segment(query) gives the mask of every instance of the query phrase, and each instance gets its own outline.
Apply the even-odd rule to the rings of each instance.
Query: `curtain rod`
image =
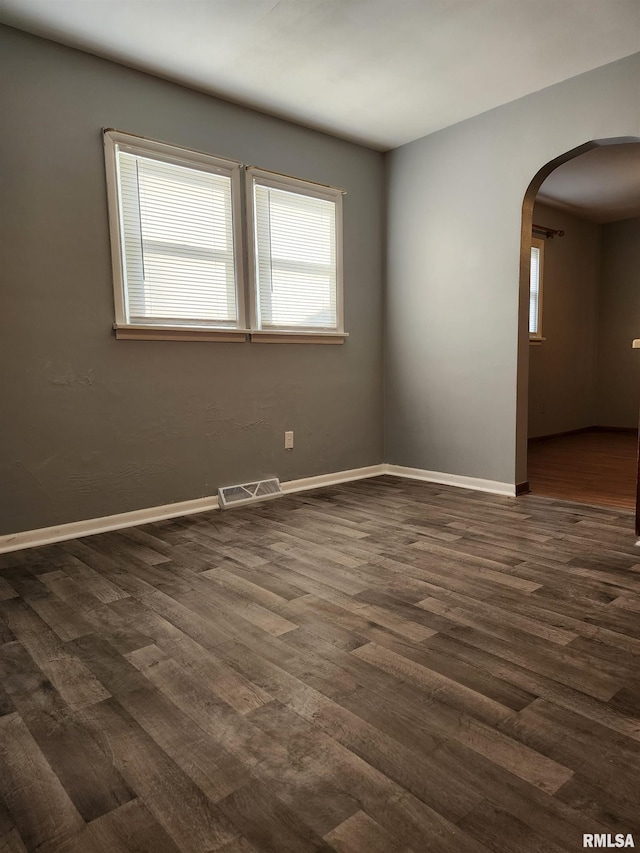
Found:
[[[533,224],[532,226],[532,230],[541,234],[544,234],[547,239],[553,239],[554,236],[563,237],[565,234],[564,230],[555,229],[544,226]]]

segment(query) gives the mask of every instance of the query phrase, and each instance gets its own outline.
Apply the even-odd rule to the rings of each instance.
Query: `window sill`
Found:
[[[249,340],[255,343],[320,344],[343,344],[349,333],[340,332],[273,331],[215,328],[203,326],[191,326],[114,324],[115,337],[120,340],[149,340],[222,342],[243,343]]]
[[[124,340],[156,340],[179,341],[205,341],[246,343],[248,330],[230,329],[193,326],[158,326],[114,324],[116,338]]]
[[[529,340],[529,344],[532,345],[539,345],[543,342],[547,340],[545,337],[530,337]]]
[[[321,332],[299,331],[251,331],[250,336],[251,342],[258,343],[276,343],[299,344],[321,344],[325,345],[329,344],[338,345],[343,344],[349,333],[339,332]]]

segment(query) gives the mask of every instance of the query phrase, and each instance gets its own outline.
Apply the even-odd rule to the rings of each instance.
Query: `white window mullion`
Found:
[[[132,158],[117,158],[117,163],[120,191],[122,197],[127,198],[127,204],[120,207],[121,213],[121,240],[124,250],[122,260],[123,266],[124,301],[126,322],[130,322],[129,284],[134,291],[143,291],[144,283],[144,269],[141,228],[140,223],[140,204],[138,184],[138,168],[136,160]]]
[[[262,324],[270,325],[272,320],[272,305],[271,301],[273,289],[272,272],[272,255],[270,205],[270,190],[266,187],[256,186],[254,194],[254,218],[255,228],[254,245],[257,280],[260,284],[256,299],[257,326],[261,328]]]
[[[227,250],[225,254],[226,275],[228,280],[234,280],[234,287],[227,290],[227,311],[230,316],[235,312],[236,324],[246,326],[246,321],[244,315],[243,301],[241,297],[242,282],[238,280],[234,254],[234,250],[241,256],[242,250],[240,245],[235,246],[235,239],[232,226],[231,229],[231,246],[227,246]],[[233,186],[231,191],[225,198],[225,217],[228,222],[233,224],[235,219],[240,219],[240,214],[234,215],[233,206]],[[238,192],[237,204],[240,201]]]

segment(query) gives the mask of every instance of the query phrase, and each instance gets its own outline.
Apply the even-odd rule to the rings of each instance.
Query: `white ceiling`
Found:
[[[43,36],[268,112],[385,150],[397,146],[567,78],[640,51],[640,0],[0,0],[0,21]]]
[[[537,200],[566,210],[578,216],[600,223],[640,216],[640,143],[629,143],[595,148],[560,166],[549,175],[540,188]]]

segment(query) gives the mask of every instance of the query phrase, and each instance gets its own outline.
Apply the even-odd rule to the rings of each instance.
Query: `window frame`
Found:
[[[528,329],[531,310],[531,249],[536,247],[539,251],[538,276],[538,326],[537,331],[533,333],[529,330],[529,341],[533,344],[538,344],[545,340],[542,334],[543,319],[544,275],[544,258],[545,240],[542,238],[532,237],[530,242],[529,257],[529,291],[528,310]]]
[[[104,143],[108,209],[114,292],[115,320],[114,327],[117,338],[130,339],[245,341],[248,331],[246,327],[246,300],[243,258],[244,254],[243,226],[241,205],[242,193],[241,180],[242,164],[237,161],[187,149],[106,127],[103,132]],[[118,155],[120,151],[162,162],[230,177],[233,247],[237,322],[235,326],[207,324],[133,323],[130,320],[124,257],[124,233],[120,194]]]
[[[316,342],[321,343],[343,343],[348,336],[344,329],[343,245],[343,209],[342,200],[344,190],[296,178],[250,165],[246,170],[246,211],[249,303],[249,317],[252,341],[267,343],[287,342],[292,343]],[[330,201],[335,204],[336,305],[336,327],[314,328],[294,326],[259,328],[259,302],[258,279],[256,267],[256,246],[255,197],[254,188],[256,184],[306,196]]]

